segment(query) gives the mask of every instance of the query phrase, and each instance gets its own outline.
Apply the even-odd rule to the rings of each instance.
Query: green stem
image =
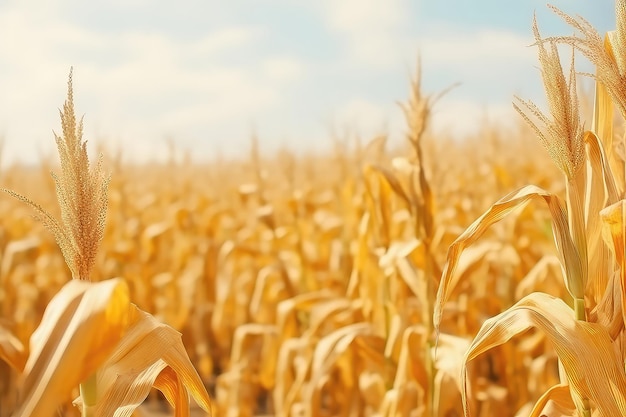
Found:
[[[574,300],[574,308],[575,312],[576,320],[585,321],[586,321],[586,315],[585,310],[584,299],[582,299],[578,298]]]
[[[566,184],[567,204],[568,219],[570,232],[575,247],[576,247],[580,261],[580,272],[581,276],[572,276],[571,278],[576,281],[574,286],[571,286],[570,291],[574,290],[572,295],[577,298],[583,298],[586,289],[588,277],[588,260],[584,205],[585,196],[584,195],[584,171],[582,171],[576,178],[568,180]]]
[[[82,417],[90,417],[95,416],[95,406],[97,402],[97,377],[95,373],[88,377],[84,382],[80,384],[80,394],[82,401],[83,405],[82,410]]]

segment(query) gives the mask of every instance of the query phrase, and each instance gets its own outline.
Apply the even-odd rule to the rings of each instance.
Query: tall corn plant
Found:
[[[550,210],[555,244],[559,257],[565,285],[570,297],[561,299],[542,293],[533,293],[523,298],[507,310],[485,322],[465,354],[462,372],[462,396],[465,415],[471,415],[468,397],[473,397],[467,376],[467,364],[481,354],[532,328],[540,330],[552,343],[559,360],[562,381],[544,393],[534,406],[530,416],[550,415],[611,416],[626,415],[626,373],[624,369],[624,325],[626,318],[624,261],[626,216],[623,175],[624,157],[613,150],[613,105],[626,117],[626,12],[626,1],[618,0],[616,4],[617,30],[603,39],[588,22],[581,18],[573,18],[554,8],[581,35],[543,39],[534,20],[533,29],[549,110],[548,114],[541,111],[534,103],[517,98],[514,107],[534,130],[556,165],[562,171],[566,187],[565,199],[532,185],[518,189],[499,200],[465,230],[450,247],[438,292],[434,315],[434,324],[438,333],[442,318],[442,308],[460,279],[455,273],[462,252],[479,239],[490,226],[533,200],[545,203]],[[558,42],[566,42],[581,51],[597,66],[595,104],[591,130],[585,130],[579,116],[579,104],[576,95],[576,78],[573,57],[568,76],[564,75],[557,48]]]
[[[348,295],[357,295],[362,299],[372,325],[380,334],[384,334],[385,350],[380,362],[393,370],[375,376],[393,377],[386,383],[389,388],[380,394],[382,400],[378,410],[384,415],[407,413],[417,405],[416,414],[437,415],[437,400],[435,396],[438,388],[435,365],[432,359],[432,329],[430,320],[437,279],[442,273],[435,257],[436,249],[435,236],[439,226],[436,219],[435,200],[429,173],[425,165],[424,139],[434,104],[448,89],[436,95],[427,95],[422,91],[421,67],[418,61],[416,74],[411,81],[410,98],[401,105],[408,126],[407,137],[412,155],[407,158],[395,158],[390,169],[380,164],[367,165],[364,171],[367,209],[363,214],[357,239],[359,247],[348,287]],[[374,246],[375,258],[369,255],[370,245]],[[364,383],[373,391],[374,383]],[[381,273],[386,279],[380,279]]]
[[[0,357],[22,375],[19,406],[14,415],[18,417],[52,416],[80,385],[80,395],[73,403],[80,408],[83,417],[114,416],[130,416],[154,387],[162,391],[167,400],[175,407],[177,416],[189,416],[189,392],[193,395],[200,406],[208,412],[212,408],[209,396],[187,355],[179,333],[172,328],[162,324],[130,302],[128,284],[121,278],[90,282],[98,248],[103,235],[106,217],[108,179],[103,175],[101,163],[91,168],[85,143],[82,139],[83,125],[76,120],[73,101],[72,76],[70,71],[67,99],[61,111],[62,135],[55,137],[62,167],[59,175],[53,174],[61,215],[60,221],[30,199],[13,191],[3,190],[34,208],[37,216],[56,238],[73,278],[49,302],[39,326],[31,336],[29,346],[25,346],[0,327]]]

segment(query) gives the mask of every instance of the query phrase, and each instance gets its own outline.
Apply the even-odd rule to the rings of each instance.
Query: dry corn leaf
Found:
[[[434,364],[436,371],[433,382],[433,415],[440,417],[462,413],[462,405],[460,405],[462,384],[459,377],[463,366],[463,357],[470,344],[469,340],[467,339],[447,334],[441,334],[437,357]]]
[[[129,309],[129,296],[127,284],[119,278],[95,283],[77,280],[69,281],[50,302],[45,310],[41,323],[30,339],[30,353],[24,369],[24,382],[22,388],[22,404],[15,417],[35,417],[53,415],[57,406],[70,396],[72,391],[97,370],[110,354],[123,335],[127,325]]]
[[[316,305],[311,309],[310,320],[307,330],[303,334],[303,338],[313,340],[316,338],[320,338],[329,333],[329,329],[334,330],[341,326],[337,322],[336,316],[354,309],[357,303],[353,301],[343,298],[338,298],[325,301],[323,301]]]
[[[182,417],[189,416],[190,412],[188,404],[189,400],[189,395],[184,383],[180,379],[178,374],[171,367],[167,366],[158,374],[153,386],[163,393],[168,402],[175,407],[175,417]]]
[[[620,200],[620,201],[605,208],[601,213],[602,219],[606,227],[608,233],[605,237],[610,245],[614,250],[617,262],[622,268],[622,274],[624,274],[624,267],[626,244],[626,235],[623,228],[626,226],[626,200]]]
[[[330,300],[334,297],[330,291],[323,291],[303,293],[286,300],[281,301],[278,305],[277,312],[277,325],[281,339],[284,340],[299,334],[301,325],[298,318],[299,312],[307,312],[316,305],[326,301]]]
[[[402,333],[400,349],[397,361],[396,371],[393,382],[393,387],[401,392],[403,387],[409,383],[414,382],[425,387],[428,383],[428,372],[426,368],[426,363],[423,352],[423,347],[426,342],[426,330],[424,325],[413,325],[406,328]]]
[[[6,246],[2,255],[2,260],[0,268],[0,277],[8,277],[10,272],[15,266],[20,264],[20,261],[23,261],[36,254],[30,252],[35,252],[43,245],[40,239],[36,237],[29,237],[24,239],[11,241]]]
[[[434,325],[438,332],[442,317],[443,306],[450,296],[456,283],[453,279],[463,251],[479,239],[491,225],[499,221],[515,210],[525,206],[532,199],[541,199],[547,204],[552,216],[552,227],[567,287],[573,297],[580,299],[584,298],[584,289],[582,277],[582,268],[580,258],[569,234],[567,214],[559,198],[536,186],[528,185],[507,195],[495,203],[460,235],[449,248],[447,259],[438,291],[434,311]]]
[[[273,264],[264,267],[259,270],[254,285],[254,289],[251,296],[249,306],[250,316],[255,317],[255,321],[259,323],[274,323],[276,316],[276,306],[280,301],[289,297],[289,294],[296,293],[289,278],[286,268],[281,268],[280,264]]]
[[[588,398],[597,410],[599,417],[612,417],[626,414],[626,374],[621,361],[612,345],[612,339],[604,327],[598,324],[575,320],[573,310],[560,299],[541,293],[533,293],[521,300],[508,310],[486,321],[472,343],[465,357],[465,364],[462,375],[463,388],[462,393],[466,415],[470,415],[467,405],[468,386],[467,363],[494,347],[505,343],[515,336],[535,327],[541,330],[551,341],[564,369],[571,389],[572,397],[581,399]]]
[[[364,401],[368,406],[373,408],[378,409],[383,401],[386,390],[385,383],[382,374],[369,371],[363,371],[358,376],[358,381],[359,391],[362,393]]]
[[[387,310],[389,315],[391,315],[386,326],[386,342],[384,356],[388,358],[393,357],[395,360],[400,354],[400,350],[402,347],[402,335],[406,328],[406,323],[403,322],[403,318],[397,313],[392,313],[391,308]]]
[[[365,173],[366,180],[364,184],[369,197],[368,202],[369,211],[372,212],[371,220],[372,224],[380,230],[382,240],[381,245],[386,246],[390,243],[391,239],[390,233],[393,228],[393,224],[392,220],[393,214],[392,206],[393,208],[392,196],[396,193],[393,188],[391,183],[387,181],[384,177],[377,175],[368,175],[366,174],[374,168],[366,168]]]
[[[618,200],[618,195],[612,171],[607,161],[603,144],[594,133],[587,131],[585,135],[589,157],[589,175],[586,196],[586,236],[589,261],[589,278],[586,291],[592,307],[599,301],[603,294],[608,282],[610,272],[614,263],[610,253],[602,240],[601,231],[601,219],[600,212],[607,204],[611,204]]]
[[[601,216],[605,226],[605,239],[614,253],[617,263],[620,267],[621,296],[622,310],[622,317],[624,322],[626,322],[626,265],[625,261],[626,239],[626,234],[624,230],[626,226],[626,200],[622,200],[607,207],[601,211]]]
[[[386,181],[391,188],[404,202],[408,207],[412,207],[412,200],[408,196],[403,187],[400,181],[393,172],[382,166],[377,165],[366,167],[365,172],[365,176],[370,175],[370,172],[376,172],[380,174]]]
[[[97,372],[97,402],[95,406],[95,416],[129,417],[148,395],[152,387],[163,388],[165,396],[175,408],[177,416],[189,416],[189,392],[205,411],[211,412],[211,402],[203,383],[189,360],[181,339],[181,334],[172,328],[157,321],[154,317],[132,305],[128,330],[111,355]],[[81,403],[80,398],[74,401],[76,405]]]
[[[276,380],[275,388],[273,391],[273,397],[275,410],[278,417],[290,416],[289,412],[296,403],[302,392],[302,387],[309,372],[313,350],[310,341],[303,338],[290,338],[281,343],[275,373],[281,377]]]
[[[272,389],[275,384],[275,372],[278,346],[277,342],[278,334],[276,326],[253,323],[246,323],[238,327],[234,335],[231,352],[231,363],[236,364],[244,364],[249,363],[250,370],[254,369],[254,374],[258,376],[258,380],[261,386],[266,389]]]
[[[598,135],[590,131],[586,131],[584,136],[586,144],[589,146],[589,158],[592,168],[598,175],[598,177],[603,176],[604,184],[607,190],[607,200],[609,204],[611,204],[617,201],[622,193],[618,188],[615,182],[616,177],[608,162],[607,153],[606,149]]]
[[[409,415],[414,412],[418,415],[425,415],[424,389],[428,384],[428,373],[426,369],[423,350],[426,339],[426,330],[424,325],[413,325],[405,328],[402,332],[402,336],[399,345],[399,352],[397,356],[386,349],[385,354],[385,359],[395,364],[395,373],[392,387],[386,393],[380,408],[380,413],[385,416]],[[416,410],[415,403],[420,404]]]
[[[569,386],[564,384],[560,384],[552,387],[544,393],[534,406],[528,417],[541,417],[545,416],[556,417],[577,417],[577,411],[571,397]]]
[[[321,399],[325,380],[330,376],[332,367],[340,365],[340,359],[357,338],[371,336],[374,338],[368,342],[373,344],[375,340],[379,342],[381,347],[379,357],[375,358],[378,366],[385,362],[382,353],[384,342],[381,338],[373,335],[373,326],[368,323],[354,323],[339,329],[321,339],[316,346],[311,365],[312,374],[310,383],[304,395],[306,396],[311,406],[307,415],[313,417],[322,415],[320,408],[313,405],[318,404]],[[351,381],[352,385],[357,385],[359,381]],[[347,379],[353,375],[344,375]]]
[[[604,294],[595,308],[589,312],[589,321],[603,325],[607,330],[613,339],[619,339],[620,335],[623,331],[624,327],[622,308],[622,296],[623,298],[622,284],[620,280],[620,276],[621,270],[613,271],[613,275],[608,282]]]
[[[515,299],[519,299],[533,292],[540,291],[554,295],[560,295],[550,292],[550,288],[555,286],[552,281],[559,280],[559,285],[562,278],[559,258],[553,255],[545,255],[535,264],[521,280],[516,287],[515,292]]]
[[[0,327],[0,359],[6,362],[14,369],[19,372],[23,371],[28,355],[23,345],[10,331],[1,326]]]
[[[392,388],[387,391],[380,407],[380,415],[386,417],[409,416],[426,416],[425,403],[425,396],[424,391],[420,385],[415,381],[409,381],[401,386]]]
[[[441,353],[435,360],[435,365],[438,375],[439,373],[448,374],[457,385],[457,388],[460,393],[461,389],[461,382],[459,378],[463,364],[462,358],[468,350],[470,343],[468,339],[448,334],[440,334],[440,341],[441,345],[438,348],[438,352]]]

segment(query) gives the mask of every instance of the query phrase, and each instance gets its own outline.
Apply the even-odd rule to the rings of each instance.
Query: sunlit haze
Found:
[[[421,53],[424,91],[437,92],[457,82],[461,84],[441,100],[435,110],[433,129],[460,136],[477,131],[484,119],[505,125],[517,121],[510,102],[514,93],[542,104],[542,89],[530,27],[535,12],[542,35],[571,34],[572,30],[541,1],[509,1],[329,0],[305,2],[281,0],[188,1],[184,2],[132,0],[99,2],[48,1],[3,1],[0,5],[0,134],[5,140],[3,161],[35,162],[54,147],[52,131],[60,131],[57,109],[63,104],[69,67],[74,66],[75,103],[79,114],[85,114],[85,138],[92,142],[102,141],[113,150],[121,149],[128,160],[159,160],[167,155],[167,140],[192,153],[194,160],[209,160],[217,154],[236,155],[248,151],[252,129],[257,132],[263,149],[270,151],[285,147],[299,151],[321,150],[330,145],[330,130],[360,135],[365,139],[385,130],[395,139],[402,136],[403,119],[396,102],[407,98],[409,78]],[[567,13],[584,15],[601,33],[614,28],[613,0],[563,1],[552,2]]]

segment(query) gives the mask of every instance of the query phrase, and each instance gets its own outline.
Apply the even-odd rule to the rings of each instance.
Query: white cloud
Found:
[[[367,65],[368,70],[397,67],[398,63],[405,59],[407,54],[413,54],[413,43],[401,35],[407,24],[407,10],[410,3],[406,0],[326,0],[319,3],[322,18],[326,21],[328,27],[338,35],[345,43],[345,48],[347,59],[353,61],[354,66]]]
[[[389,105],[380,104],[364,98],[355,98],[346,102],[338,108],[335,114],[336,121],[341,125],[350,126],[356,128],[360,133],[366,137],[372,137],[377,134],[387,131],[392,116]]]
[[[535,61],[536,51],[532,48],[527,47],[532,41],[531,37],[504,30],[485,29],[474,32],[445,32],[422,37],[419,41],[424,61],[433,65],[450,66],[464,66],[463,73],[469,67],[481,67],[488,72],[494,64],[507,64],[511,66],[515,64],[527,64]]]
[[[297,59],[283,56],[284,57],[275,57],[267,59],[262,65],[263,70],[268,77],[274,80],[284,82],[302,81],[303,78],[306,74],[306,69],[304,64]]]
[[[477,134],[485,127],[485,123],[491,126],[503,128],[513,128],[519,121],[518,116],[510,103],[492,103],[488,105],[481,106],[473,100],[463,99],[442,99],[434,108],[432,116],[432,128],[435,133],[445,134],[460,139],[468,136]]]
[[[206,36],[195,42],[186,41],[184,45],[188,45],[189,49],[187,53],[192,56],[196,55],[209,55],[228,50],[245,46],[257,41],[265,35],[264,31],[260,27],[250,26],[231,26]]]
[[[221,30],[216,30],[194,40],[178,40],[164,34],[134,31],[109,34],[74,25],[51,14],[48,19],[32,19],[27,8],[21,9],[16,6],[0,14],[0,30],[3,38],[14,41],[0,43],[0,58],[3,67],[0,71],[0,131],[6,135],[6,158],[37,162],[36,149],[42,149],[44,153],[53,148],[52,129],[59,131],[58,113],[54,110],[60,107],[65,97],[65,83],[70,65],[74,66],[75,101],[78,113],[86,113],[85,138],[92,139],[94,130],[101,137],[115,137],[140,160],[155,156],[154,143],[169,134],[202,144],[210,136],[218,137],[233,134],[247,135],[246,129],[232,128],[234,124],[246,124],[256,113],[270,109],[280,102],[279,87],[285,78],[296,79],[302,71],[297,62],[286,57],[265,62],[267,73],[259,74],[254,65],[228,65],[219,58],[219,53],[250,48],[264,37],[264,31],[254,26],[231,25]]]
[[[403,10],[407,3],[403,0],[347,0],[341,1],[327,0],[322,3],[329,22],[333,28],[346,33],[350,33],[357,36],[368,30],[380,31],[391,28],[403,22]]]

